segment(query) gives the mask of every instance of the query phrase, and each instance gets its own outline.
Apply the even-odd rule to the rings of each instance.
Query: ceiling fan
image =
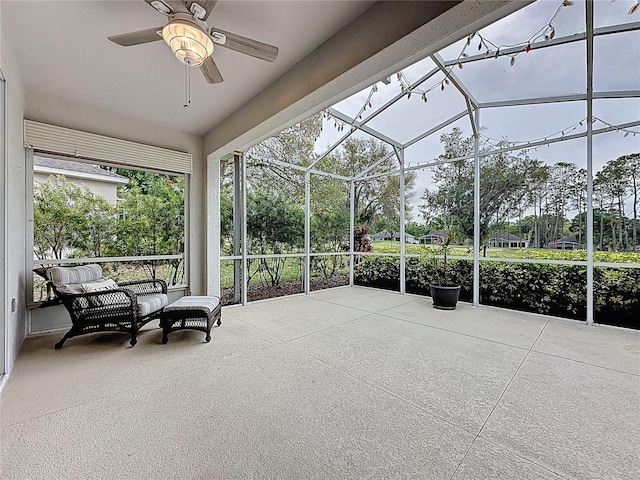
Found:
[[[199,67],[208,83],[213,84],[222,82],[223,78],[212,56],[215,44],[262,60],[274,62],[278,54],[278,48],[258,41],[213,27],[209,27],[206,21],[216,4],[218,0],[199,0],[195,1],[181,0],[143,0],[157,11],[167,16],[169,21],[163,26],[108,37],[112,42],[125,47],[158,41],[164,39],[180,62],[190,67]]]

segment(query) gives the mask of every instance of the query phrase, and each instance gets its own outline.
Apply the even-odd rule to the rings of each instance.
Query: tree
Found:
[[[248,158],[247,179],[248,189],[258,188],[277,191],[303,204],[304,198],[304,173],[298,170],[285,167],[270,161],[277,160],[292,164],[303,166],[309,166],[314,158],[314,149],[315,141],[322,131],[322,114],[317,114],[282,131],[268,138],[246,152]]]
[[[310,229],[311,249],[315,252],[339,252],[348,240],[350,221],[350,213],[348,208],[343,205],[336,205],[336,206],[314,212],[310,219]],[[327,279],[336,273],[338,266],[342,264],[343,260],[340,256],[332,255],[334,256],[326,256],[312,257],[311,262],[311,266],[322,273]]]
[[[368,180],[355,182],[354,199],[355,222],[360,225],[372,226],[381,220],[392,226],[394,230],[398,229],[400,218],[400,207],[399,200],[400,182],[398,174],[389,174]],[[379,173],[390,172],[398,170],[398,163],[394,156],[382,161],[389,153],[386,144],[374,139],[365,139],[349,138],[343,143],[341,151],[324,160],[320,165],[325,168],[347,177],[353,176],[369,167],[377,162],[382,162],[370,173]],[[414,172],[408,172],[405,176],[405,211],[409,212],[409,202],[412,197],[416,177]],[[350,193],[346,190],[343,198],[348,199]]]
[[[78,254],[90,256],[101,256],[113,241],[114,209],[104,198],[94,194],[84,186],[79,186],[66,180],[64,176],[56,175],[49,178],[45,183],[34,186],[34,248],[36,256],[40,259],[53,258],[57,259]]]
[[[640,204],[640,153],[633,153],[635,154],[626,155],[617,159],[619,161],[624,163],[625,167],[626,176],[629,182],[629,187],[631,191],[633,216],[632,237],[633,250],[636,251],[638,246],[638,211]]]
[[[119,206],[121,214],[117,224],[117,249],[120,255],[127,256],[160,255],[175,255],[184,253],[184,177],[170,177],[148,173],[141,177],[143,183],[136,181],[130,182],[121,192],[122,196]],[[171,283],[177,283],[182,259],[171,260]],[[152,278],[156,278],[156,262],[144,263]]]
[[[515,211],[524,211],[526,205],[522,199],[527,197],[529,181],[541,172],[542,163],[529,157],[525,150],[516,154],[501,153],[480,157],[480,235],[483,240],[487,239],[492,230],[504,227]],[[474,166],[472,160],[458,160],[450,163],[436,165],[432,170],[435,189],[425,191],[422,197],[421,214],[427,223],[436,224],[452,233],[459,241],[472,237],[474,228],[473,188],[474,180]],[[440,139],[445,151],[439,156],[439,160],[451,160],[473,153],[474,143],[472,137],[463,138],[460,128],[454,128],[450,133],[441,135]],[[509,143],[505,140],[498,144],[497,149]]]
[[[247,230],[249,251],[259,255],[289,253],[302,247],[304,236],[304,211],[298,204],[286,196],[262,189],[254,189],[247,199]],[[279,285],[286,261],[284,258],[275,258],[270,261],[264,258],[257,261],[258,267],[252,274],[250,265],[248,274],[251,278],[257,273],[261,272],[267,275],[269,282],[273,287]]]

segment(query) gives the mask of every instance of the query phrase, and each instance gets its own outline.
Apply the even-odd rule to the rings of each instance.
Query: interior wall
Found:
[[[121,139],[190,153],[193,158],[193,172],[190,177],[188,200],[187,204],[189,223],[187,229],[189,282],[192,295],[205,295],[206,284],[206,164],[203,152],[203,137],[146,123],[69,99],[42,92],[26,90],[25,118],[32,120]]]
[[[2,146],[5,152],[3,169],[5,178],[3,188],[6,204],[2,214],[5,227],[5,237],[6,265],[3,273],[5,302],[3,302],[6,336],[6,373],[10,372],[26,334],[29,314],[26,304],[26,279],[25,252],[26,246],[25,223],[25,169],[24,164],[25,152],[23,140],[24,85],[15,58],[5,39],[0,39],[0,67],[6,82],[6,90],[5,107],[6,111],[5,124],[6,144]]]

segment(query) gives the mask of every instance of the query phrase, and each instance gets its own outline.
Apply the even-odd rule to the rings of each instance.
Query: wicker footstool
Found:
[[[205,341],[209,342],[211,338],[210,333],[213,324],[221,325],[221,307],[219,297],[209,296],[185,296],[165,307],[160,318],[160,325],[163,330],[162,344],[168,343],[168,334],[175,331],[183,329],[189,329],[201,331],[206,333]]]

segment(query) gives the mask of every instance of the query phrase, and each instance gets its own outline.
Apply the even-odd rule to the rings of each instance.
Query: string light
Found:
[[[640,11],[640,0],[637,0],[631,7],[629,11],[628,10],[628,15],[630,15],[636,12],[636,11]],[[611,0],[611,4],[612,3],[616,0]]]
[[[557,137],[562,138],[584,125],[587,120],[587,116],[579,121],[563,129],[549,135],[524,141],[522,140],[518,140],[507,142],[513,147],[520,145],[524,147],[530,144],[542,141],[546,142]],[[609,130],[624,133],[624,137],[640,135],[640,132],[629,128],[621,128],[620,126],[609,123],[597,117],[593,117],[591,123],[599,122],[608,128]],[[497,139],[481,134],[480,136],[490,145],[495,147],[505,143],[506,139]]]
[[[462,58],[467,57],[466,49],[471,46],[474,38],[478,37],[479,41],[477,48],[479,52],[485,49],[485,59],[492,55],[496,60],[500,57],[510,57],[510,66],[514,66],[516,57],[521,53],[529,53],[532,49],[532,44],[542,39],[549,41],[555,38],[556,30],[553,24],[563,8],[571,6],[575,3],[570,0],[562,0],[550,18],[545,24],[526,40],[515,44],[502,44],[498,45],[482,35],[480,31],[471,33],[468,37],[455,61],[445,69],[444,78],[435,82],[429,87],[425,89],[416,87],[412,88],[410,83],[402,71],[395,73],[402,93],[406,94],[407,99],[410,99],[412,94],[417,94],[426,104],[428,100],[427,95],[435,89],[445,90],[445,86],[450,84],[451,73],[454,67],[463,68]],[[353,132],[355,122],[362,119],[364,113],[368,108],[372,108],[371,96],[378,91],[377,85],[372,85],[366,100],[351,123],[346,123],[334,117],[327,110],[325,113],[328,120],[333,119],[334,127],[339,131],[343,131],[346,125],[350,125]],[[631,14],[640,10],[640,0],[637,0],[628,13]],[[506,54],[502,52],[519,47],[519,50],[513,53]],[[571,126],[566,132],[571,131],[578,127]],[[578,125],[583,125],[581,120]],[[562,133],[558,131],[556,135]],[[639,132],[630,132],[634,134]]]

